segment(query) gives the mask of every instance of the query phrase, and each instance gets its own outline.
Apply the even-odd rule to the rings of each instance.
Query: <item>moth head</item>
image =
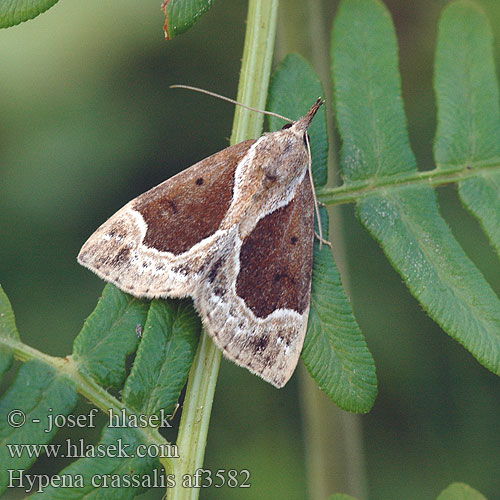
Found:
[[[311,107],[307,113],[301,118],[296,121],[292,124],[289,124],[291,129],[295,129],[297,133],[301,133],[305,134],[318,110],[325,101],[320,97],[316,101]]]
[[[310,137],[307,131],[303,132],[304,131],[300,130],[295,135],[301,136],[305,147],[307,148],[307,144],[308,140],[310,143]],[[289,129],[293,127],[294,123],[288,123],[283,126],[281,130],[285,130]]]
[[[309,139],[307,131],[316,113],[324,101],[320,97],[305,115],[301,118],[294,122],[285,124],[281,130],[267,135],[267,140],[261,145],[265,153],[261,157],[261,164],[264,175],[264,185],[270,188],[274,185],[279,184],[288,185],[293,179],[302,174],[304,168],[306,168],[310,162],[310,154]]]
[[[281,130],[283,131],[288,130],[287,134],[289,142],[292,142],[291,137],[295,136],[300,143],[301,139],[306,149],[309,141],[309,137],[307,131],[314,117],[321,106],[324,102],[323,98],[318,98],[317,100],[305,115],[301,118],[294,122],[285,124]]]

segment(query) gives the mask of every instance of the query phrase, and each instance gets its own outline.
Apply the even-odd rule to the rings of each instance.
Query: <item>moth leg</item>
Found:
[[[312,189],[313,200],[314,204],[316,217],[317,217],[319,234],[314,233],[318,239],[320,243],[320,251],[322,248],[322,244],[326,244],[331,247],[331,243],[323,238],[321,219],[319,208],[320,203],[317,198],[314,183],[312,172],[312,158],[311,153],[309,136],[306,131],[305,138],[307,147],[308,157],[308,173]]]

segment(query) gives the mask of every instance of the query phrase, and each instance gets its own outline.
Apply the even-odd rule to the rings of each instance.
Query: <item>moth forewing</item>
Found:
[[[192,295],[210,258],[227,236],[227,231],[218,229],[231,203],[234,183],[234,173],[238,164],[247,154],[254,140],[249,140],[225,149],[203,160],[132,200],[103,224],[85,243],[78,256],[78,262],[124,291],[138,297],[154,298],[159,297],[180,297]]]

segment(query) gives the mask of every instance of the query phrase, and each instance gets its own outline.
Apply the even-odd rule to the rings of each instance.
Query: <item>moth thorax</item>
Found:
[[[283,186],[284,188],[294,182],[297,178],[301,177],[308,164],[308,156],[307,149],[301,137],[297,134],[289,130],[283,130],[270,135],[268,139],[272,139],[272,148],[265,147],[265,155],[263,155],[261,165],[264,176],[263,181],[264,186],[270,188],[275,185],[277,190],[279,185]],[[268,146],[270,141],[265,141],[269,143],[264,146]]]

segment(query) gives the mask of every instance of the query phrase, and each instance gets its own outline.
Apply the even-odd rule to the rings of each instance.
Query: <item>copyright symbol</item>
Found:
[[[26,420],[26,416],[23,411],[18,409],[13,409],[15,410],[10,411],[7,416],[7,423],[12,427],[17,428],[21,427],[25,424]]]

